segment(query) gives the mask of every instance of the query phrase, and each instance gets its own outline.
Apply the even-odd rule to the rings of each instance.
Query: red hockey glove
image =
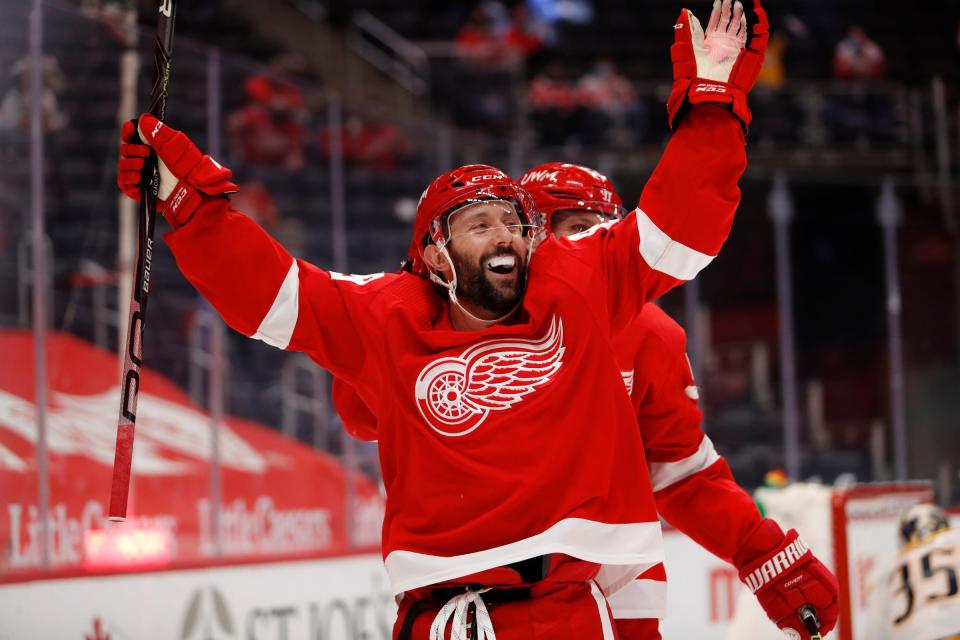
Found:
[[[759,0],[754,0],[753,8],[757,19],[748,45],[747,40],[748,31],[746,15],[740,0],[714,0],[713,11],[705,34],[697,18],[687,9],[682,10],[675,28],[675,43],[671,48],[674,76],[674,83],[667,107],[671,130],[675,128],[688,104],[713,103],[727,105],[740,120],[746,130],[752,118],[745,96],[755,84],[763,63],[768,40],[768,20]]]
[[[793,528],[785,536],[777,522],[765,518],[734,559],[740,578],[755,595],[770,619],[793,640],[809,640],[811,636],[797,613],[804,606],[811,607],[820,619],[820,633],[824,635],[835,627],[838,615],[838,582],[830,570],[815,557]]]
[[[174,228],[178,228],[188,221],[202,200],[202,195],[216,196],[237,192],[239,187],[230,181],[232,171],[222,166],[209,156],[204,154],[181,132],[167,126],[150,114],[142,114],[139,119],[124,123],[121,133],[120,159],[118,163],[118,185],[124,193],[139,202],[141,185],[148,181],[149,177],[143,175],[145,160],[150,154],[151,147],[158,156],[160,176],[157,211],[163,215]]]

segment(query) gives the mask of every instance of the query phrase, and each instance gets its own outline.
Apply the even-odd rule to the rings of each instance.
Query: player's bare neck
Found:
[[[490,316],[491,312],[484,310],[466,309],[460,306],[460,304],[451,303],[449,306],[451,324],[456,331],[475,331],[482,330],[494,325],[508,323],[517,315],[517,309],[505,316],[499,316],[489,319],[485,319],[486,316]]]

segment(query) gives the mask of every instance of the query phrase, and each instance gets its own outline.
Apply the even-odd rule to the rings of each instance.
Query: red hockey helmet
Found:
[[[611,219],[620,219],[623,215],[623,205],[610,180],[602,174],[585,166],[551,161],[528,170],[521,178],[519,184],[531,194],[538,210],[543,217],[542,225],[548,232],[552,231],[551,219],[558,210],[589,210]]]
[[[417,207],[412,240],[408,251],[406,268],[418,275],[427,276],[428,270],[423,260],[423,251],[428,241],[440,244],[444,239],[446,230],[444,223],[450,213],[468,204],[492,200],[504,200],[512,203],[523,224],[531,224],[536,215],[534,202],[530,195],[503,171],[488,165],[467,165],[455,169],[436,178],[423,193]]]

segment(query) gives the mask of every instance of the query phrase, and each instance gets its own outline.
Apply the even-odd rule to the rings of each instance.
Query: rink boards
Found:
[[[275,563],[91,577],[48,579],[0,585],[0,640],[59,640],[70,638],[96,640],[171,640],[388,640],[396,610],[379,553],[367,553],[354,556]],[[661,626],[664,638],[724,639],[738,599],[744,591],[734,570],[677,532],[667,530],[664,537],[668,576],[668,617]],[[779,637],[774,628],[771,637]]]
[[[290,640],[367,639],[389,638],[396,611],[379,554],[367,554],[350,557],[217,568],[50,580],[0,586],[0,638],[39,640],[83,639],[140,640],[154,639],[173,640],[285,639]]]
[[[0,638],[38,640],[71,638],[101,640],[94,635],[98,620],[102,635],[112,639],[215,640],[388,640],[396,612],[379,553],[337,558],[107,576],[48,579],[0,586]],[[670,593],[673,614],[664,627],[668,637],[686,637],[693,633],[720,638],[732,610],[739,585],[734,571],[677,533],[669,532],[664,536],[671,578]]]

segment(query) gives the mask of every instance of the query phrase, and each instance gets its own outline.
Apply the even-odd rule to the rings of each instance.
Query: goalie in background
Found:
[[[900,540],[901,548],[893,565],[878,573],[869,591],[869,633],[865,636],[873,640],[960,640],[960,592],[957,587],[960,574],[960,530],[951,528],[945,511],[932,503],[909,506],[900,517]]]

